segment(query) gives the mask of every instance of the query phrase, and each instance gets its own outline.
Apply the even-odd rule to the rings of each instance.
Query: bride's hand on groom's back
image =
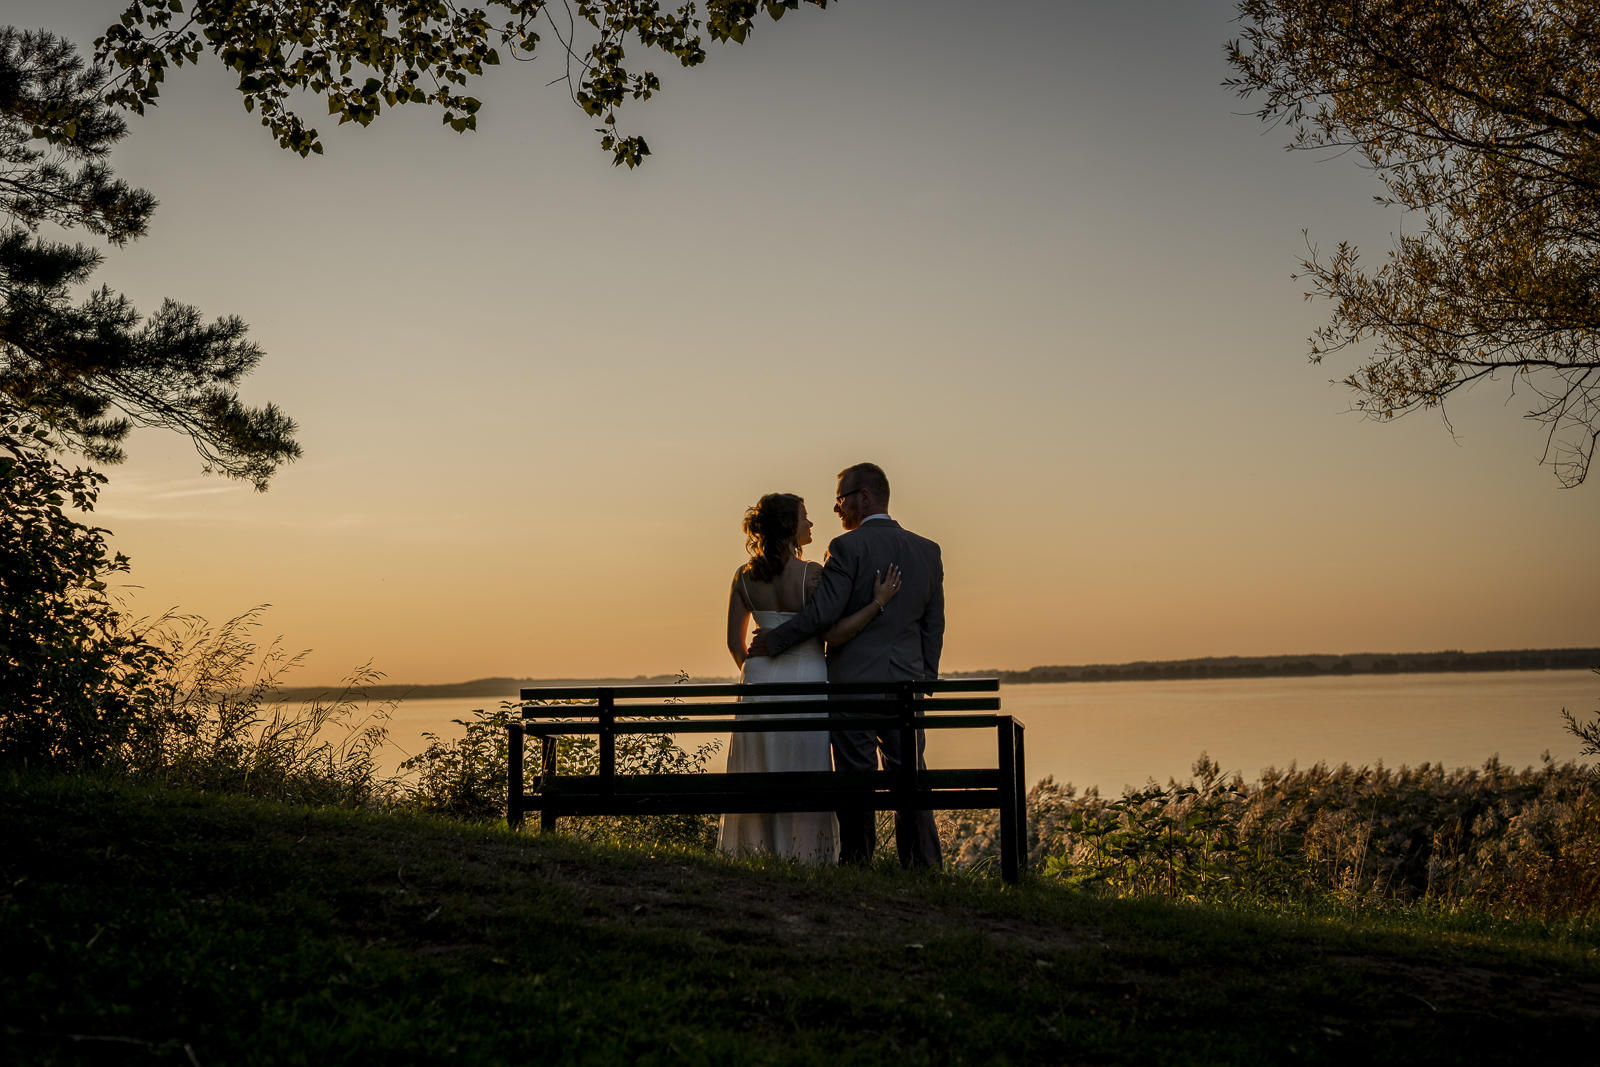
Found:
[[[898,594],[902,585],[902,576],[896,564],[890,564],[886,572],[880,572],[875,575],[873,598],[880,610],[886,608],[888,603]]]

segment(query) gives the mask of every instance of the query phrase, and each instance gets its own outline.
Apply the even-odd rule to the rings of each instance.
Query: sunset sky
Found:
[[[152,311],[165,296],[245,319],[267,355],[244,395],[276,402],[300,422],[305,459],[279,473],[268,493],[202,474],[186,441],[158,430],[137,433],[96,514],[134,561],[132,603],[142,613],[174,607],[218,620],[268,602],[265,631],[314,652],[299,681],[327,683],[369,659],[395,682],[731,671],[722,624],[744,508],[768,490],[807,496],[825,546],[835,471],[864,459],[887,468],[895,516],[945,549],[951,670],[1222,655],[1600,645],[1600,480],[1566,491],[1538,461],[1543,435],[1503,382],[1483,386],[1451,407],[1454,435],[1431,413],[1374,426],[1350,412],[1349,362],[1310,366],[1306,337],[1326,316],[1290,277],[1306,244],[1356,240],[1379,263],[1402,217],[1372,203],[1381,186],[1354,159],[1293,155],[1221,84],[1233,7],[1217,0],[972,4],[849,0],[794,13],[688,71],[657,62],[664,93],[620,115],[655,151],[639,171],[617,170],[559,84],[554,59],[499,68],[471,91],[485,102],[477,133],[453,134],[432,109],[404,108],[363,131],[306,108],[328,152],[305,161],[276,147],[214,61],[175,72],[112,162],[163,201],[148,238],[110,254],[97,278]],[[122,10],[120,0],[10,0],[6,20],[90,42]]]

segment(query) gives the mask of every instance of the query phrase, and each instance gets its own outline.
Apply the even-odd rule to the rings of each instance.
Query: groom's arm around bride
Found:
[[[757,633],[749,651],[752,656],[778,655],[791,646],[828,629],[836,621],[872,603],[875,577],[895,563],[902,573],[902,590],[851,642],[827,648],[829,682],[885,682],[933,679],[938,675],[945,626],[942,559],[938,544],[903,528],[888,515],[889,487],[882,469],[873,464],[858,464],[840,473],[835,508],[846,531],[831,542],[817,590],[798,616],[771,630]],[[839,730],[832,734],[835,767],[839,770],[874,770],[880,748],[886,769],[898,769],[902,758],[897,730],[879,739],[869,732]],[[939,866],[939,846],[931,812],[899,812],[899,847],[901,862]],[[870,859],[876,834],[871,812],[840,812],[841,861]],[[922,736],[919,730],[916,757],[921,764]]]
[[[869,521],[831,541],[819,584],[802,612],[784,624],[760,634],[761,645],[752,644],[752,654],[777,656],[796,643],[825,631],[839,620],[873,603],[874,581],[893,564],[901,568],[902,590],[852,642],[828,648],[829,681],[902,681],[937,677],[944,635],[943,567],[938,544],[904,529],[887,516]]]

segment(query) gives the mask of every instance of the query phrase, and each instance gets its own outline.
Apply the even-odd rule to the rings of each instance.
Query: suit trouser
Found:
[[[885,769],[893,771],[901,769],[901,732],[893,729],[880,736],[872,731],[833,730],[831,740],[836,771],[877,771],[880,750]],[[903,866],[940,867],[942,858],[937,829],[932,811],[896,811],[896,838],[899,860]],[[876,812],[867,810],[837,812],[840,831],[840,863],[865,863],[872,858],[876,843]],[[916,760],[919,769],[926,770],[924,732],[919,729],[916,733]]]

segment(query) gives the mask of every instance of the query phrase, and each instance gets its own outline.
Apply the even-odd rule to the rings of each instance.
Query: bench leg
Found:
[[[1025,765],[1024,727],[1019,723],[1014,723],[1015,755],[1014,773],[1015,777],[1016,830],[1018,842],[1019,858],[1019,869],[1025,869],[1028,863],[1029,849],[1029,834],[1027,808],[1027,779]]]
[[[546,781],[555,776],[557,769],[557,738],[548,736],[541,739],[541,776]],[[557,816],[552,810],[541,810],[540,819],[540,832],[554,832],[557,828]]]
[[[998,756],[1000,775],[1000,798],[1001,874],[1005,882],[1015,884],[1020,878],[1016,794],[1016,750],[1014,721],[1008,716],[1002,716],[998,725]]]
[[[522,725],[514,723],[508,726],[508,772],[506,816],[509,828],[520,829],[523,819],[524,787],[524,731]]]

